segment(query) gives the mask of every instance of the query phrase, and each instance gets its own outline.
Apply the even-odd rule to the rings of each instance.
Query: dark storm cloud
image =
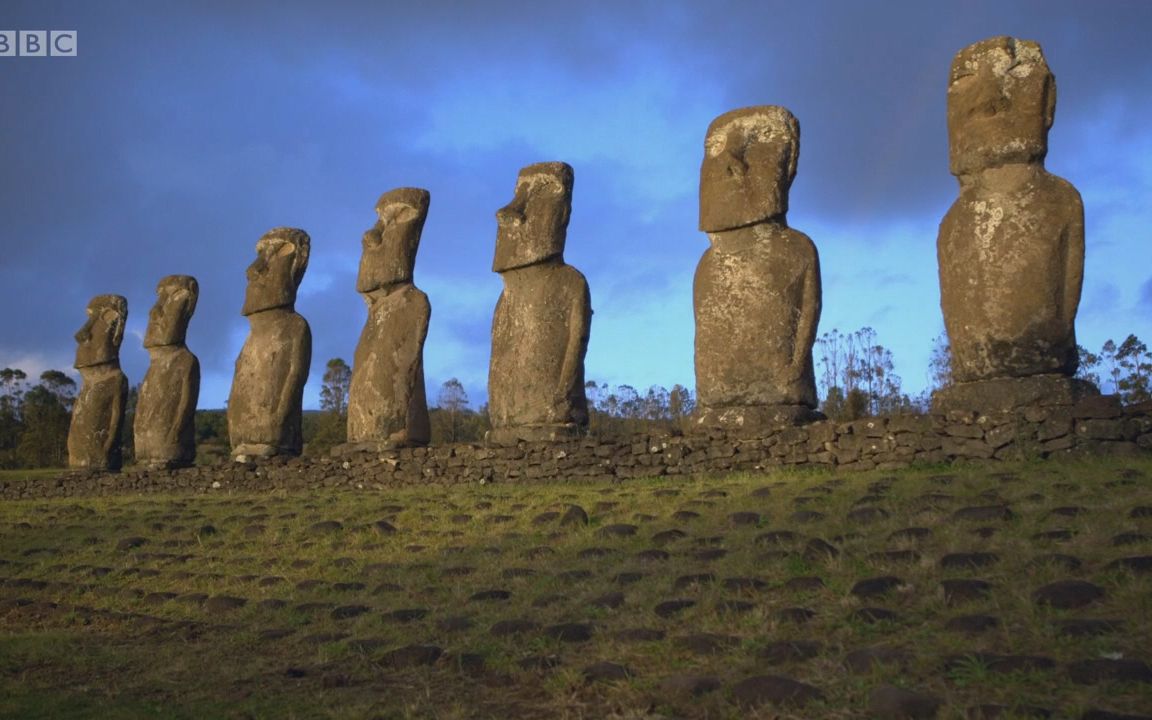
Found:
[[[837,243],[876,246],[892,241],[879,228],[908,216],[937,218],[956,193],[947,169],[943,103],[948,64],[958,48],[988,35],[1004,33],[1040,40],[1059,81],[1060,98],[1050,166],[1058,169],[1096,108],[1146,86],[1152,56],[1145,47],[1152,5],[1135,3],[919,3],[595,2],[355,3],[8,3],[0,13],[0,27],[78,29],[79,58],[0,60],[0,184],[0,304],[28,310],[0,327],[0,360],[36,353],[68,359],[89,296],[110,291],[130,297],[130,331],[142,332],[158,278],[186,272],[200,278],[201,298],[188,341],[220,388],[208,404],[221,402],[246,322],[239,316],[246,268],[260,234],[277,224],[306,228],[315,248],[298,307],[312,324],[315,343],[312,393],[328,357],[350,359],[365,311],[353,288],[361,232],[372,224],[375,198],[394,186],[428,187],[433,199],[417,266],[417,282],[437,289],[428,351],[430,395],[451,374],[479,383],[486,373],[488,329],[500,281],[490,270],[496,210],[510,199],[518,167],[539,160],[566,159],[576,166],[575,200],[567,257],[589,277],[598,327],[622,330],[644,313],[687,304],[691,272],[707,241],[696,229],[696,178],[704,131],[712,117],[735,106],[767,103],[788,105],[802,121],[803,147],[790,220],[802,230],[840,224]],[[148,358],[131,336],[123,351],[126,372],[138,383]],[[831,277],[857,269],[835,267],[843,253],[832,243],[820,248]],[[691,357],[684,333],[663,355]],[[1148,108],[1132,108],[1120,120],[1130,123]],[[933,269],[897,267],[892,277]]]

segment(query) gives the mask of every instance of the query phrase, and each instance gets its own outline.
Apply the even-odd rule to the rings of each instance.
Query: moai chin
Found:
[[[427,296],[413,284],[414,264],[430,201],[429,191],[417,188],[398,188],[382,194],[376,206],[377,223],[364,233],[357,286],[368,307],[368,315],[355,352],[348,405],[347,442],[339,451],[372,450],[427,444],[431,436],[423,368],[423,347],[428,332],[431,310]]]
[[[307,267],[310,249],[310,237],[302,230],[291,228],[275,228],[264,235],[256,245],[257,258],[247,269],[247,290],[242,312],[249,320],[250,332],[237,359],[227,410],[228,425],[233,458],[237,460],[278,455],[298,455],[302,449],[302,394],[308,375],[311,356],[311,334],[307,321],[293,310],[297,290]]]
[[[702,429],[716,428],[739,433],[754,433],[781,424],[790,424],[819,419],[812,355],[821,309],[821,286],[818,251],[809,237],[787,226],[788,193],[796,172],[799,149],[799,123],[784,107],[768,105],[737,109],[717,117],[708,128],[701,168],[699,229],[708,233],[710,245],[699,262],[694,279],[695,349],[697,412],[693,422]]]
[[[67,443],[70,469],[119,470],[122,462],[121,434],[128,394],[128,380],[120,368],[119,353],[127,318],[127,300],[120,295],[100,295],[93,298],[87,306],[87,321],[76,334],[77,348],[74,366],[81,374],[81,387],[73,408]]]
[[[504,284],[493,318],[489,387],[489,408],[492,426],[487,439],[497,445],[524,440],[547,440],[580,435],[589,424],[584,386],[584,362],[592,313],[588,284],[580,272],[562,261],[570,210],[574,170],[564,162],[531,164],[520,171],[513,200],[497,212],[498,229],[493,271],[501,274]]]
[[[185,275],[171,275],[161,279],[156,288],[157,300],[150,312],[144,344],[150,355],[150,365],[139,390],[134,421],[134,435],[136,462],[152,469],[184,467],[193,464],[196,452],[194,420],[200,385],[200,368],[198,359],[185,345],[186,332],[198,300],[199,288],[195,278]]]
[[[1048,132],[1054,120],[1056,83],[1038,43],[1002,36],[980,41],[960,51],[953,60],[948,87],[948,127],[951,171],[959,180],[960,194],[940,224],[937,246],[942,309],[952,351],[953,386],[937,392],[933,402],[935,410],[1005,411],[1033,403],[1067,404],[1096,391],[1090,384],[1071,379],[1078,365],[1074,323],[1081,292],[1085,254],[1083,208],[1079,194],[1070,183],[1044,170]]]

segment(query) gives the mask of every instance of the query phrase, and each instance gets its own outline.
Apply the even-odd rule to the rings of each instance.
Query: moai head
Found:
[[[280,227],[270,230],[259,240],[256,247],[257,258],[247,269],[248,284],[242,314],[246,316],[261,311],[282,307],[293,307],[296,297],[296,291],[307,267],[310,249],[310,236],[301,229]]]
[[[119,350],[123,337],[127,316],[127,300],[121,295],[100,295],[92,298],[87,307],[87,322],[74,336],[78,344],[75,358],[74,367],[79,369],[119,361]]]
[[[498,231],[493,271],[501,272],[539,263],[548,259],[562,257],[566,238],[566,230],[570,215],[574,174],[571,166],[562,162],[545,162],[527,166],[519,172],[514,199],[509,204],[497,211]]]
[[[364,233],[362,241],[362,253],[356,290],[362,294],[401,283],[412,281],[417,251],[430,203],[430,195],[427,190],[416,188],[398,188],[385,193],[379,199],[376,206],[378,220],[374,227]]]
[[[950,151],[950,171],[957,176],[1010,163],[1042,162],[1047,152],[1047,135],[1054,118],[1056,95],[1055,80],[1037,43],[999,35],[976,43],[960,51],[953,60],[949,81],[947,114]]]
[[[799,151],[799,123],[787,109],[779,106],[765,105],[733,110],[717,117],[708,128],[700,176],[699,215],[699,229],[704,232],[720,232],[757,223],[787,213],[789,189],[795,176]]]
[[[163,278],[156,287],[157,299],[149,314],[149,321],[144,340],[144,347],[148,348],[183,344],[190,319],[195,310],[199,292],[198,283],[194,277],[185,275],[171,275]]]

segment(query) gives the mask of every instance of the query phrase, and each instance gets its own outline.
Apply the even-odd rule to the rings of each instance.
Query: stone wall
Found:
[[[643,435],[627,438],[584,438],[561,442],[536,442],[507,447],[460,445],[408,449],[343,457],[274,459],[258,463],[229,463],[170,471],[125,470],[119,473],[64,473],[54,478],[0,481],[0,498],[6,499],[160,492],[193,493],[315,489],[377,490],[400,485],[523,482],[619,481],[652,476],[687,476],[734,471],[762,471],[782,466],[855,470],[904,468],[914,464],[936,464],[962,460],[994,461],[1090,454],[1152,454],[1152,402],[1122,408],[1116,396],[1095,396],[1073,406],[1037,407],[999,415],[953,412],[946,415],[905,415],[870,418],[842,423],[827,421],[781,428],[760,438],[726,435]]]

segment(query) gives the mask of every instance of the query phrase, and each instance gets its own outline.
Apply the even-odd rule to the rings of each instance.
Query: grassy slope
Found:
[[[1134,713],[1152,707],[1152,684],[1110,681],[1081,684],[1068,679],[1072,662],[1101,657],[1152,660],[1152,576],[1105,569],[1117,557],[1152,554],[1152,517],[1128,517],[1134,507],[1152,506],[1152,461],[1145,459],[856,474],[797,473],[633,482],[618,485],[486,486],[363,494],[112,498],[0,504],[0,645],[0,717],[649,717],[865,717],[870,691],[888,683],[930,693],[944,701],[940,718],[960,718],[981,702],[1049,707],[1060,717],[1078,717],[1087,707]],[[820,687],[826,699],[802,709],[740,709],[732,687],[745,677],[777,673]],[[1081,610],[1058,610],[1037,605],[1031,594],[1046,583],[1073,577],[1102,587],[1106,595]],[[986,661],[946,659],[979,652],[1044,656],[1056,668],[1003,673]],[[879,645],[907,652],[903,659],[857,675],[844,670],[849,652]],[[396,668],[386,652],[411,643],[434,643],[446,652],[432,667]],[[994,586],[986,597],[949,605],[939,582],[959,578],[981,578]],[[1123,627],[1096,637],[1068,638],[1053,623],[1071,618],[1120,620]],[[680,674],[716,677],[722,688],[693,698],[661,687],[662,678]],[[573,502],[587,510],[592,523],[575,529],[535,517]],[[617,682],[586,682],[582,669],[600,660],[626,665],[633,677]],[[1016,514],[1012,520],[957,521],[956,509],[1002,503]],[[995,616],[1000,626],[977,635],[945,630],[950,618],[976,614]],[[883,596],[862,600],[851,592],[857,580],[896,575],[902,585]],[[565,622],[591,623],[595,634],[585,643],[548,638],[542,628]],[[780,640],[818,641],[815,657],[778,661],[771,654]],[[958,552],[992,552],[998,559],[985,567],[944,569],[940,558]],[[841,550],[837,559],[804,557],[806,540],[819,537]],[[702,632],[725,637],[715,653],[684,645],[684,637]],[[493,636],[492,625],[514,618],[540,625],[513,636]],[[892,610],[896,620],[869,623],[853,613],[866,605]],[[1035,558],[1048,552],[1076,556],[1084,565],[1073,571]],[[664,631],[663,640],[625,641],[617,634],[637,627]],[[692,599],[697,604],[667,618],[653,612],[659,602]],[[243,598],[244,607],[219,610],[199,595]],[[560,663],[550,670],[526,669],[519,663],[530,657],[554,657]],[[892,539],[892,533],[911,526],[932,530],[925,540]],[[804,537],[774,546],[760,536],[789,529]],[[486,588],[510,591],[507,601],[470,600]],[[333,619],[332,609],[357,605],[368,609],[354,618]],[[632,536],[604,535],[603,528],[622,523],[637,527]],[[824,587],[803,590],[785,582],[819,576]],[[682,576],[709,573],[716,581],[676,586]],[[402,609],[425,609],[423,617],[406,621],[387,614]],[[760,513],[755,526],[732,522],[737,511]],[[788,607],[811,610],[807,623],[785,618]],[[686,535],[661,545],[652,536],[672,528]],[[870,520],[849,513],[872,506],[888,514]],[[667,560],[640,559],[637,554],[655,548],[670,553]],[[729,578],[756,578],[763,587],[739,589]],[[468,617],[470,628],[447,629],[445,619]],[[1070,530],[1071,540],[1036,536],[1054,529]],[[805,523],[793,513],[813,509],[823,517]],[[343,528],[324,532],[313,524],[337,520]],[[381,534],[372,524],[387,520],[398,532]],[[877,556],[892,550],[913,550],[917,556]],[[1118,546],[1122,533],[1144,534]]]

